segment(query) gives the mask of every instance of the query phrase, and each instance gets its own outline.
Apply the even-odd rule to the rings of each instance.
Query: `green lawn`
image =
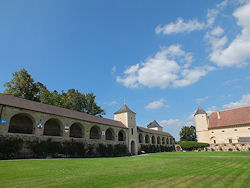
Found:
[[[183,153],[160,153],[144,156],[113,158],[60,159],[42,160],[28,160],[0,161],[0,187],[61,187],[112,187],[141,187],[139,188],[149,187],[213,187],[217,188],[222,187],[250,187],[250,152],[189,152]]]

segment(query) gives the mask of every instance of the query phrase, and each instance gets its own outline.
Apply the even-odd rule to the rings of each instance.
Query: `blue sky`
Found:
[[[249,0],[213,1],[200,1],[196,0],[184,1],[145,1],[141,0],[121,1],[112,0],[102,1],[88,0],[82,1],[45,0],[35,1],[0,1],[0,92],[4,91],[3,84],[12,78],[11,74],[25,67],[35,80],[43,83],[51,90],[55,89],[59,91],[74,88],[84,93],[93,92],[97,97],[97,102],[105,109],[107,118],[113,118],[113,113],[123,105],[125,97],[128,106],[137,113],[137,124],[144,127],[148,122],[156,120],[169,132],[178,139],[181,126],[193,124],[192,114],[199,104],[209,112],[219,109],[224,109],[250,105],[250,9],[250,4]]]

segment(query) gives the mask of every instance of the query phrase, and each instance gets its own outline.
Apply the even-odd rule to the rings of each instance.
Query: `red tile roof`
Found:
[[[109,125],[118,127],[127,128],[122,122],[104,118],[91,115],[84,113],[71,110],[55,106],[49,105],[20,98],[16,97],[10,95],[0,94],[0,105],[2,104],[3,105],[15,107],[34,111],[40,112],[57,115],[60,116],[67,117],[80,120],[97,123]]]
[[[243,107],[232,109],[227,110],[219,111],[220,117],[220,119],[218,119],[217,112],[214,112],[210,114],[209,119],[209,127],[210,129],[215,128],[225,127],[229,126],[236,125],[250,124],[250,106],[246,106],[248,107]]]

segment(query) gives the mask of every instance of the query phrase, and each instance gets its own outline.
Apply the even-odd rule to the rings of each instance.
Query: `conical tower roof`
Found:
[[[199,105],[197,110],[194,115],[194,116],[198,114],[207,114],[201,107],[200,105]]]
[[[125,103],[119,110],[114,113],[114,114],[118,114],[126,112],[130,112],[135,114],[135,112],[134,112],[130,109],[129,108]]]
[[[148,128],[153,128],[158,127],[162,128],[162,125],[161,127],[155,119],[149,126],[148,124]]]

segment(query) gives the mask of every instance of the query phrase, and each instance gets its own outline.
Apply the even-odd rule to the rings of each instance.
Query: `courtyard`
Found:
[[[180,187],[249,187],[250,183],[250,152],[168,152],[164,153],[156,153],[145,155],[128,157],[106,158],[86,158],[64,159],[24,160],[16,160],[0,161],[0,187],[92,187]]]

